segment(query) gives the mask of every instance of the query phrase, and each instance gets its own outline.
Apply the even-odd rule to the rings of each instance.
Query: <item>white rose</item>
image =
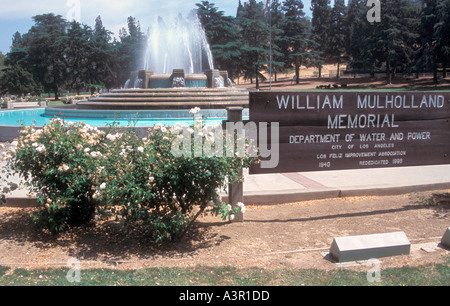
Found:
[[[64,164],[58,167],[59,172],[60,171],[67,171],[71,168],[66,164]]]
[[[192,114],[198,114],[200,112],[200,108],[198,107],[196,107],[190,110],[191,115]]]
[[[116,136],[114,135],[108,134],[106,137],[107,139],[111,141],[115,141],[116,140]]]
[[[239,202],[236,204],[240,209],[241,213],[245,213],[246,209],[245,205],[243,204],[245,203]]]

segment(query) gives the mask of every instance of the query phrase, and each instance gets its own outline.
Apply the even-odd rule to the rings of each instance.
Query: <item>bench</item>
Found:
[[[40,107],[45,107],[47,106],[47,102],[46,101],[36,102],[16,102],[10,101],[8,102],[7,103],[7,109],[21,108]]]

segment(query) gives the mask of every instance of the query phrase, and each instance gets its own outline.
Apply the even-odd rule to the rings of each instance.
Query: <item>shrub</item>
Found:
[[[211,137],[212,132],[202,126],[188,129],[177,126],[173,128],[167,128],[161,125],[149,130],[146,138],[140,138],[132,128],[120,128],[113,124],[103,132],[84,123],[67,123],[60,119],[55,119],[38,131],[34,126],[23,127],[20,138],[14,142],[8,158],[10,167],[25,179],[31,191],[39,195],[40,208],[32,214],[32,220],[36,225],[53,233],[61,232],[72,226],[77,226],[91,222],[96,214],[100,217],[121,216],[128,222],[139,223],[147,227],[152,234],[155,241],[172,240],[180,237],[206,208],[212,204],[212,212],[226,217],[238,215],[240,208],[231,208],[220,201],[218,192],[229,184],[242,179],[239,174],[240,166],[248,167],[255,159],[237,153],[230,157],[220,154],[216,157],[202,152],[194,152],[196,143],[205,144]],[[190,144],[189,153],[178,157],[173,152],[173,143],[182,137],[186,137],[184,144]],[[218,136],[226,138],[221,128]]]
[[[93,174],[100,163],[99,159],[94,156],[85,153],[86,147],[93,151],[103,151],[104,133],[83,123],[79,123],[67,125],[60,119],[54,119],[50,124],[45,126],[41,129],[37,129],[33,126],[25,127],[21,130],[21,137],[13,145],[13,154],[10,160],[12,169],[24,178],[30,191],[40,195],[38,201],[41,205],[40,209],[32,214],[32,220],[41,227],[47,229],[53,233],[61,232],[69,226],[75,226],[87,223],[94,217],[95,203],[93,197],[96,178]]]
[[[72,100],[73,102],[72,98],[62,98],[61,101],[63,104],[72,104]]]
[[[176,238],[183,234],[192,222],[211,204],[221,207],[225,206],[220,201],[218,191],[225,188],[230,181],[235,181],[239,179],[238,171],[242,164],[248,167],[252,159],[244,157],[206,157],[203,152],[200,156],[194,152],[194,134],[190,133],[191,152],[190,156],[177,157],[173,154],[172,145],[177,137],[183,136],[183,129],[177,127],[168,129],[163,126],[157,126],[149,131],[148,136],[141,140],[132,129],[122,133],[109,134],[106,136],[110,150],[100,175],[101,186],[97,195],[103,205],[102,210],[107,211],[113,210],[123,216],[127,221],[142,222],[152,230],[156,241]],[[206,141],[205,129],[200,130],[202,144]],[[215,213],[221,213],[216,208]]]
[[[7,103],[9,101],[5,98],[6,99],[1,99],[0,97],[0,110],[1,108],[5,108],[7,107]]]

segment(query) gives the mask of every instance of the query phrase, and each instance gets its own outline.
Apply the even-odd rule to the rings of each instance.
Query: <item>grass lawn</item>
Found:
[[[241,286],[368,286],[448,286],[450,282],[450,257],[445,264],[431,264],[419,267],[409,267],[381,269],[381,282],[370,283],[367,279],[368,272],[357,272],[343,269],[329,272],[317,270],[283,268],[273,269],[251,268],[240,269],[232,267],[163,268],[154,268],[124,271],[112,269],[100,269],[84,270],[80,271],[81,281],[72,283],[67,280],[69,268],[38,270],[11,269],[7,267],[0,267],[0,286],[94,286],[98,285],[105,286]]]

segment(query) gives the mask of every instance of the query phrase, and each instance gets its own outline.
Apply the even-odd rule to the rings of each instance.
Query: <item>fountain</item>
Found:
[[[248,90],[234,88],[227,72],[214,69],[213,58],[204,30],[196,14],[192,12],[185,21],[180,14],[169,27],[160,16],[150,31],[145,60],[144,70],[132,72],[124,87],[85,101],[77,102],[76,110],[136,110],[140,111],[163,110],[187,110],[197,106],[203,110],[221,109],[225,111],[226,107],[235,106],[248,107]],[[156,115],[149,112],[149,116]],[[49,109],[49,113],[54,112]]]
[[[218,70],[214,68],[212,56],[205,34],[196,15],[192,13],[186,21],[180,16],[176,19],[174,24],[169,26],[160,17],[151,30],[143,70],[131,72],[130,77],[123,89],[117,89],[86,101],[81,101],[76,104],[50,107],[43,109],[5,111],[0,113],[0,141],[10,141],[16,137],[20,128],[17,124],[17,120],[21,120],[24,124],[28,125],[34,122],[39,126],[46,125],[51,118],[62,117],[70,121],[83,121],[94,126],[103,127],[109,122],[116,122],[122,125],[138,119],[134,124],[144,131],[149,127],[161,122],[167,125],[178,123],[185,124],[192,124],[192,116],[189,112],[190,108],[199,107],[202,115],[206,116],[211,124],[218,124],[227,118],[226,107],[239,106],[244,107],[244,117],[248,117],[249,94],[247,90],[234,88],[227,72]]]
[[[183,69],[186,73],[193,74],[203,73],[204,70],[214,68],[213,57],[203,28],[198,17],[195,13],[191,13],[186,21],[179,15],[169,27],[161,17],[153,24],[150,32],[144,66],[144,70],[152,70],[160,74],[170,74],[175,69]]]

